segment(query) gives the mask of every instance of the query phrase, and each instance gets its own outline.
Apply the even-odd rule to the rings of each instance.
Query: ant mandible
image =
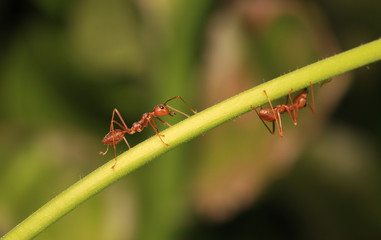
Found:
[[[312,84],[310,81],[312,104],[312,108],[307,99],[308,95],[308,91],[306,87],[301,93],[294,97],[294,100],[291,99],[291,92],[294,90],[292,89],[289,91],[288,98],[286,98],[286,104],[277,105],[274,109],[265,89],[264,92],[267,98],[271,108],[261,108],[258,113],[256,108],[252,106],[251,107],[256,113],[270,133],[274,135],[275,129],[275,122],[276,122],[280,136],[283,137],[283,130],[281,118],[281,114],[287,112],[296,127],[297,124],[298,110],[303,108],[308,105],[314,115],[315,113],[315,107],[314,96]],[[273,124],[272,130],[266,125],[265,121],[274,123]],[[289,98],[292,104],[287,104]]]
[[[153,128],[156,134],[160,139],[164,145],[169,146],[168,144],[163,141],[162,136],[159,132],[154,121],[154,117],[160,121],[164,124],[170,127],[171,125],[159,118],[163,116],[168,115],[172,116],[176,114],[175,112],[168,110],[170,109],[175,111],[187,117],[191,117],[190,116],[166,104],[170,101],[178,98],[182,100],[185,105],[195,114],[197,113],[179,96],[174,97],[169,99],[162,104],[158,105],[154,107],[153,112],[144,113],[140,121],[133,123],[131,128],[128,128],[119,112],[116,108],[113,111],[111,120],[110,129],[109,133],[104,137],[102,141],[107,147],[106,152],[100,152],[100,154],[105,155],[108,151],[110,145],[113,145],[114,149],[115,157],[115,162],[112,167],[113,169],[117,163],[116,148],[116,144],[117,144],[124,140],[129,149],[131,148],[128,142],[124,136],[126,133],[131,135],[137,132],[140,132],[149,125]],[[121,122],[121,123],[115,120],[114,121],[115,113],[117,114]],[[118,125],[122,129],[114,129],[114,124]]]

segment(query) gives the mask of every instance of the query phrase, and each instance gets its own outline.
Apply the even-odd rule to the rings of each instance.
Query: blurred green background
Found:
[[[179,94],[195,109],[199,111],[251,87],[324,58],[379,38],[381,31],[381,1],[309,0],[232,0],[228,1],[122,0],[97,1],[93,0],[66,1],[32,0],[28,1],[4,0],[0,5],[0,237],[53,197],[113,157],[113,152],[103,157],[97,153],[106,149],[101,140],[108,131],[113,108],[118,108],[129,126],[156,105]],[[315,86],[316,116],[306,109],[299,112],[299,124],[295,128],[287,117],[283,117],[285,138],[269,134],[255,113],[249,113],[211,131],[151,162],[99,193],[40,234],[36,239],[135,239],[139,240],[196,239],[381,239],[381,114],[378,108],[381,85],[381,64],[375,63],[333,79],[325,84]],[[126,137],[133,146],[155,133],[148,128],[141,133]],[[117,146],[118,154],[128,149],[122,143]],[[183,119],[178,115],[168,121],[173,124]],[[187,112],[186,107],[179,102],[172,105]]]

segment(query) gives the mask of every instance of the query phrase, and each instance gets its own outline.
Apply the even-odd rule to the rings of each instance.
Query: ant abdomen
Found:
[[[116,144],[122,141],[125,133],[124,131],[119,129],[115,129],[115,130],[110,132],[103,138],[102,142],[106,145],[111,145]]]

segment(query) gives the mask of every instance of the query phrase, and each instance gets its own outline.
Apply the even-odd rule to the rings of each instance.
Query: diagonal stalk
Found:
[[[33,238],[53,223],[98,192],[132,171],[148,162],[154,158],[199,135],[251,110],[250,105],[257,107],[267,102],[266,95],[262,92],[266,89],[271,99],[277,99],[287,94],[292,87],[296,91],[308,86],[310,82],[314,84],[362,66],[381,60],[381,41],[380,39],[307,66],[250,89],[213,106],[173,126],[162,132],[165,136],[165,140],[170,146],[165,146],[156,135],[150,138],[124,153],[118,157],[118,162],[115,168],[111,170],[114,160],[110,161],[76,183],[46,204],[18,225],[7,234],[0,239],[4,240],[15,239],[20,240]]]

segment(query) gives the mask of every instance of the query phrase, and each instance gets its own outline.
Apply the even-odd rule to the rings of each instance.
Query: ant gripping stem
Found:
[[[286,98],[286,104],[278,105],[273,108],[272,104],[268,96],[266,91],[264,89],[264,93],[265,93],[271,108],[261,108],[259,112],[252,105],[251,108],[255,110],[258,116],[271,134],[274,134],[275,130],[275,122],[276,122],[280,136],[283,137],[283,130],[281,118],[281,114],[287,112],[295,125],[297,125],[298,110],[308,105],[313,114],[315,114],[315,106],[313,89],[311,81],[310,83],[312,100],[312,106],[308,103],[307,99],[308,95],[308,91],[309,90],[305,89],[292,100],[291,95],[292,89],[289,91],[288,98]],[[265,121],[273,123],[273,131],[266,125]],[[292,104],[287,104],[289,98]]]
[[[306,87],[300,94],[299,94],[294,98],[294,102],[292,105],[294,109],[294,120],[295,120],[294,124],[297,125],[298,110],[303,108],[307,106],[307,104],[313,114],[315,114],[315,107],[314,94],[312,84],[310,81],[311,94],[312,102],[312,107],[311,105],[308,101],[308,91]]]
[[[112,167],[113,169],[115,166],[117,161],[116,150],[116,144],[124,140],[129,149],[131,148],[124,136],[126,133],[131,135],[137,132],[140,132],[149,125],[153,128],[156,134],[160,139],[164,145],[169,146],[168,144],[163,141],[162,137],[165,137],[159,131],[154,121],[155,118],[162,122],[164,124],[170,127],[171,125],[158,117],[168,115],[172,116],[176,114],[175,111],[187,117],[191,117],[190,116],[166,104],[170,101],[179,98],[195,115],[196,113],[180,96],[176,96],[169,99],[162,104],[156,106],[153,111],[148,113],[144,113],[141,119],[137,122],[133,123],[131,128],[128,128],[118,110],[114,108],[112,115],[109,133],[106,135],[102,141],[107,147],[106,152],[100,152],[100,154],[105,155],[108,150],[110,145],[113,145],[115,157],[115,162]],[[115,113],[117,114],[121,122],[121,123],[115,120]],[[114,124],[118,125],[122,129],[114,129]],[[170,111],[170,109],[174,111]]]
[[[267,94],[265,90],[264,91],[265,93],[270,105],[275,118],[275,119],[278,129],[280,136],[283,137],[283,131],[280,115],[278,108],[276,111],[274,110],[271,102],[270,99]],[[275,111],[277,114],[277,116],[275,116]],[[279,123],[278,121],[279,118]]]

